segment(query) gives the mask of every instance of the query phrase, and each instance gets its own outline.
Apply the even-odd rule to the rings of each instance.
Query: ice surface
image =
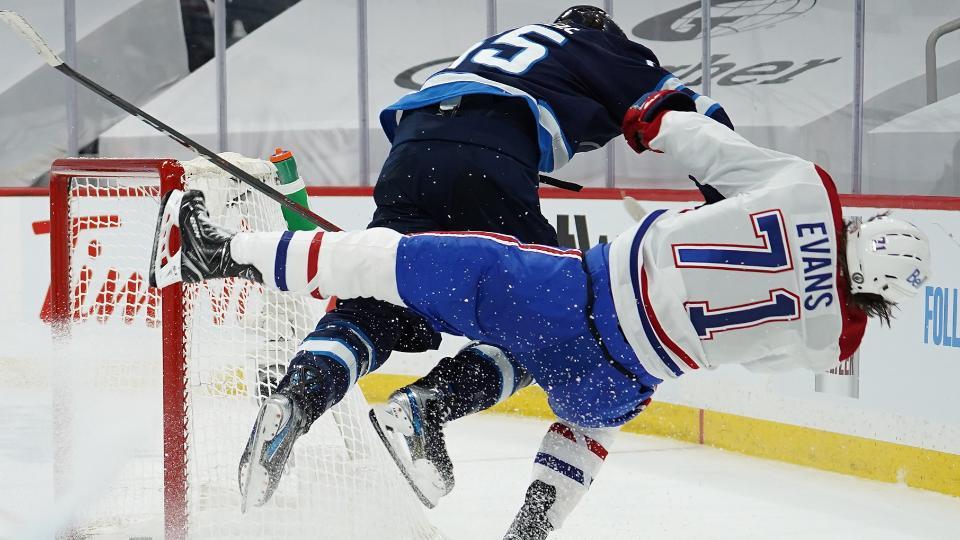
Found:
[[[960,499],[907,487],[866,480],[746,456],[663,438],[623,434],[619,437],[589,493],[564,526],[550,539],[599,539],[769,539],[773,538],[852,539],[958,538],[960,534]],[[451,424],[448,437],[457,480],[456,488],[427,517],[451,538],[468,540],[501,538],[520,504],[530,475],[532,459],[549,422],[481,415]]]
[[[676,539],[861,538],[881,539],[926,538],[956,538],[960,527],[960,499],[902,486],[864,480],[749,457],[667,439],[621,434],[590,493],[554,539]],[[532,460],[548,422],[491,415],[483,415],[452,423],[448,436],[457,477],[456,489],[427,515],[450,539],[458,540],[501,538],[520,503],[530,474]],[[93,500],[98,492],[95,481],[59,505],[52,499],[52,424],[50,416],[51,391],[26,383],[16,386],[4,384],[0,393],[0,538],[49,538],[58,521],[65,519],[72,507]],[[84,476],[91,478],[110,473],[109,463],[121,452],[107,452],[111,460],[103,460]],[[89,445],[116,438],[109,432],[90,433]],[[357,508],[356,512],[376,512],[376,503]]]

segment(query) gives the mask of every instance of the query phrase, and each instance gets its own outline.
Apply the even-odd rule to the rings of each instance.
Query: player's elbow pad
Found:
[[[623,134],[631,148],[638,153],[641,153],[649,148],[649,142],[657,133],[662,114],[670,110],[696,112],[696,106],[694,100],[684,93],[672,90],[661,90],[647,93],[630,107],[624,117],[622,125]]]

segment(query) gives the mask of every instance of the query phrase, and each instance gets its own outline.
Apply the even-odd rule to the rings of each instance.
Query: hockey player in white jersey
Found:
[[[889,322],[892,306],[916,294],[931,272],[929,244],[922,231],[903,221],[882,215],[848,231],[832,179],[821,168],[801,158],[757,147],[724,126],[693,112],[693,100],[681,93],[661,90],[643,97],[624,118],[623,133],[637,152],[649,149],[672,157],[720,195],[710,204],[684,211],[655,210],[608,244],[601,244],[586,252],[520,243],[506,235],[469,232],[428,233],[406,236],[384,229],[336,233],[231,233],[208,221],[201,194],[193,192],[167,200],[167,212],[179,205],[184,280],[190,281],[230,276],[252,278],[269,287],[282,281],[288,290],[315,296],[372,297],[416,310],[438,330],[466,336],[509,349],[542,386],[558,419],[543,439],[525,501],[506,538],[544,538],[561,524],[590,486],[604,460],[618,427],[641,412],[658,384],[690,372],[736,362],[752,370],[828,369],[858,349],[869,315]],[[241,490],[273,490],[295,438],[306,430],[294,392],[289,414],[280,408],[262,411],[245,453]],[[363,366],[348,366],[352,385],[364,373]],[[290,386],[295,389],[326,384],[306,379]],[[324,410],[333,403],[311,403]]]

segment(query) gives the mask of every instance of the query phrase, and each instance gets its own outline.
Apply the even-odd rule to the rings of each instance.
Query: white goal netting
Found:
[[[152,172],[139,160],[127,170],[117,160],[85,160],[81,171],[60,171],[54,181],[66,183],[65,193],[66,233],[52,236],[52,242],[66,241],[68,283],[60,283],[69,291],[60,318],[69,322],[54,361],[55,395],[60,407],[58,490],[78,499],[71,529],[81,537],[186,536],[196,538],[439,538],[379,442],[366,417],[369,406],[356,388],[299,440],[279,487],[269,504],[241,514],[237,475],[238,461],[258,409],[258,398],[271,390],[302,338],[316,325],[326,303],[273,291],[243,280],[218,280],[183,287],[181,294],[147,288],[147,270],[161,189],[160,178],[168,187],[181,169],[184,188],[204,190],[213,219],[235,230],[281,230],[286,228],[279,205],[228,176],[203,158],[181,163],[169,162]],[[277,185],[275,168],[268,162],[231,155],[228,159],[268,184]]]

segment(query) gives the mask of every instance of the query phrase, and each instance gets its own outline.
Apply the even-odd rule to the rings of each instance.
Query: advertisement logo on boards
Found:
[[[101,233],[122,228],[121,216],[105,214],[75,217],[71,219],[71,256],[79,269],[75,275],[70,276],[72,290],[71,319],[77,321],[93,318],[101,322],[109,321],[115,313],[119,313],[125,323],[132,324],[143,310],[146,325],[151,327],[159,325],[159,295],[157,291],[149,287],[143,275],[135,270],[125,277],[117,267],[98,264],[98,260],[103,255],[104,246],[94,233]],[[40,313],[41,320],[51,321],[53,316],[52,291],[48,285]],[[31,224],[35,235],[49,234],[51,229],[50,221],[44,220]],[[85,249],[77,249],[81,235],[86,238]],[[101,283],[98,290],[95,283]]]
[[[575,215],[557,214],[556,229],[558,237],[558,242],[561,247],[578,249],[585,252],[592,247],[589,234],[586,215]],[[600,235],[597,243],[606,243],[608,240],[608,235]],[[573,222],[573,228],[571,231],[571,217]]]
[[[924,293],[924,333],[923,340],[924,344],[945,347],[955,347],[960,348],[960,311],[958,307],[960,303],[958,287],[945,287],[926,285]]]
[[[715,37],[770,27],[808,12],[815,6],[817,0],[711,0],[711,37]],[[634,26],[631,33],[639,39],[661,41],[684,41],[699,40],[703,32],[701,16],[701,3],[699,0],[662,13],[643,21]]]
[[[146,253],[142,245],[132,247],[121,242],[110,242],[110,235],[120,232],[123,226],[121,215],[102,214],[74,217],[71,221],[71,267],[75,273],[71,276],[71,319],[75,322],[92,320],[103,323],[120,318],[124,324],[142,323],[149,327],[160,326],[160,290],[148,286],[144,273],[129,266],[147,268]],[[240,321],[246,315],[248,301],[252,293],[262,290],[260,286],[246,280],[226,279],[212,281],[203,286],[203,296],[209,300],[209,321],[217,327],[228,322],[228,315]],[[47,322],[53,320],[52,287],[48,286],[39,315],[40,319]],[[48,235],[51,229],[50,221],[44,220],[32,223],[34,235]],[[199,293],[193,293],[194,299],[199,299]]]

